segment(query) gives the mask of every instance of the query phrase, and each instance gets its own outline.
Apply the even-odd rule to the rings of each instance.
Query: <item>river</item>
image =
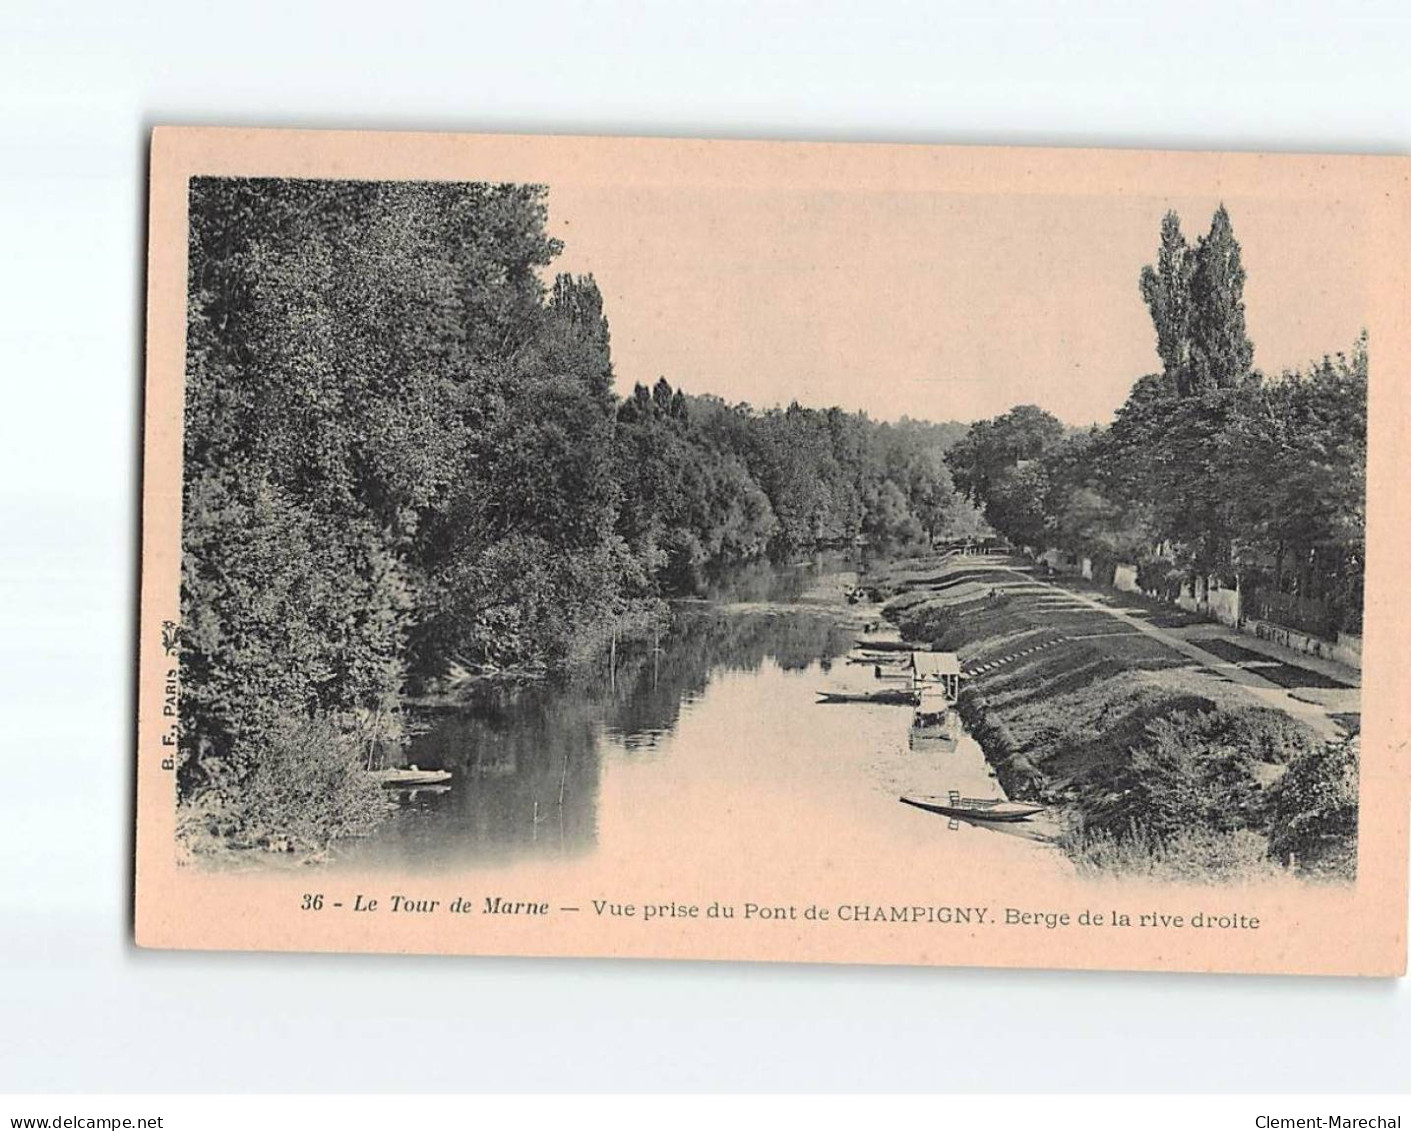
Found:
[[[914,753],[908,746],[910,710],[891,706],[818,704],[819,688],[878,687],[870,667],[848,664],[845,657],[870,610],[857,610],[842,598],[854,576],[839,557],[822,557],[786,568],[759,563],[715,586],[701,599],[675,603],[672,627],[655,650],[623,651],[616,665],[561,685],[483,686],[462,709],[428,712],[404,759],[408,763],[453,771],[451,785],[401,794],[397,811],[373,836],[344,844],[337,855],[344,866],[418,872],[584,863],[611,870],[680,854],[730,867],[825,868],[842,851],[886,869],[915,859],[940,863],[964,846],[966,856],[1032,861],[1039,844],[982,827],[960,824],[898,803],[904,792],[998,796],[977,744],[966,735],[954,753]]]

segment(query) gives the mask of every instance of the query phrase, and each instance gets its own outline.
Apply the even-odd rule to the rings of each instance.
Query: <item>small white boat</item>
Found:
[[[438,785],[449,782],[453,776],[450,771],[438,770],[423,770],[414,765],[409,767],[384,769],[370,772],[385,787],[408,789]]]

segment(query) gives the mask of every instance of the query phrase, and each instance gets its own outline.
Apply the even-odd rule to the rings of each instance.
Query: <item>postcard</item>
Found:
[[[1411,160],[1395,157],[178,128],[157,128],[151,142],[135,881],[135,940],[144,947],[1380,975],[1406,971],[1408,824],[1406,554]]]

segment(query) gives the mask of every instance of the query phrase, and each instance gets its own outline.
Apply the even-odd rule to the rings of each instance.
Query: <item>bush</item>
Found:
[[[209,837],[235,848],[320,854],[339,838],[367,834],[387,815],[387,802],[379,782],[365,771],[365,736],[324,715],[310,720],[284,718],[271,727],[250,760],[251,768],[242,777],[212,786],[184,805],[180,821],[182,837],[194,852],[206,850]]]
[[[183,522],[183,550],[179,793],[185,800],[205,788],[210,763],[219,762],[227,773],[244,775],[282,717],[338,716],[363,709],[394,710],[404,680],[403,650],[411,603],[408,571],[385,545],[377,525],[366,518],[325,514],[264,479],[247,479],[233,472],[210,471],[188,476]]]
[[[1314,749],[1317,740],[1307,726],[1276,709],[1259,707],[1229,710],[1224,713],[1229,721],[1228,735],[1231,741],[1243,747],[1258,761],[1273,765],[1284,765]]]
[[[968,732],[981,747],[987,760],[994,768],[997,776],[1007,795],[1016,798],[1034,798],[1042,795],[1046,784],[1045,776],[1026,755],[1019,752],[1019,745],[1009,728],[993,716],[983,695],[970,686],[962,688],[956,704],[957,710]]]
[[[1187,578],[1186,573],[1178,568],[1171,559],[1162,558],[1139,560],[1137,567],[1137,585],[1143,592],[1160,594],[1167,599],[1173,599]]]
[[[926,603],[926,595],[918,593],[906,594],[890,602],[883,615],[895,611],[898,627],[904,639],[916,641],[931,645],[941,641],[948,630],[956,622],[956,612],[944,606]]]
[[[1292,760],[1284,776],[1271,791],[1270,854],[1306,872],[1348,878],[1355,876],[1358,823],[1359,739],[1352,737],[1311,748]]]

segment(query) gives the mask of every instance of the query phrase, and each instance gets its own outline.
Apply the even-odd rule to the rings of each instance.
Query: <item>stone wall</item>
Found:
[[[1208,590],[1207,599],[1207,611],[1220,622],[1231,627],[1239,628],[1241,617],[1241,595],[1238,589],[1221,588]]]
[[[1240,590],[1211,584],[1209,578],[1197,577],[1183,586],[1174,603],[1184,610],[1214,619],[1222,624],[1258,638],[1270,640],[1300,652],[1336,661],[1356,669],[1361,670],[1361,637],[1340,633],[1335,643],[1276,623],[1243,617]],[[1058,573],[1080,572],[1085,579],[1094,576],[1091,558],[1085,557],[1076,560],[1059,550],[1050,549],[1038,558]],[[1115,590],[1135,593],[1141,591],[1138,582],[1138,566],[1130,563],[1117,563],[1111,584]]]
[[[1210,617],[1230,627],[1238,628],[1241,623],[1241,596],[1239,590],[1211,584],[1207,577],[1197,577],[1183,586],[1175,602],[1182,610]]]
[[[1335,643],[1289,627],[1253,618],[1248,618],[1243,622],[1242,631],[1259,639],[1267,640],[1299,652],[1342,663],[1357,670],[1361,670],[1361,637],[1341,633]]]
[[[1343,663],[1360,671],[1362,666],[1362,636],[1340,632],[1333,650],[1333,657]]]

